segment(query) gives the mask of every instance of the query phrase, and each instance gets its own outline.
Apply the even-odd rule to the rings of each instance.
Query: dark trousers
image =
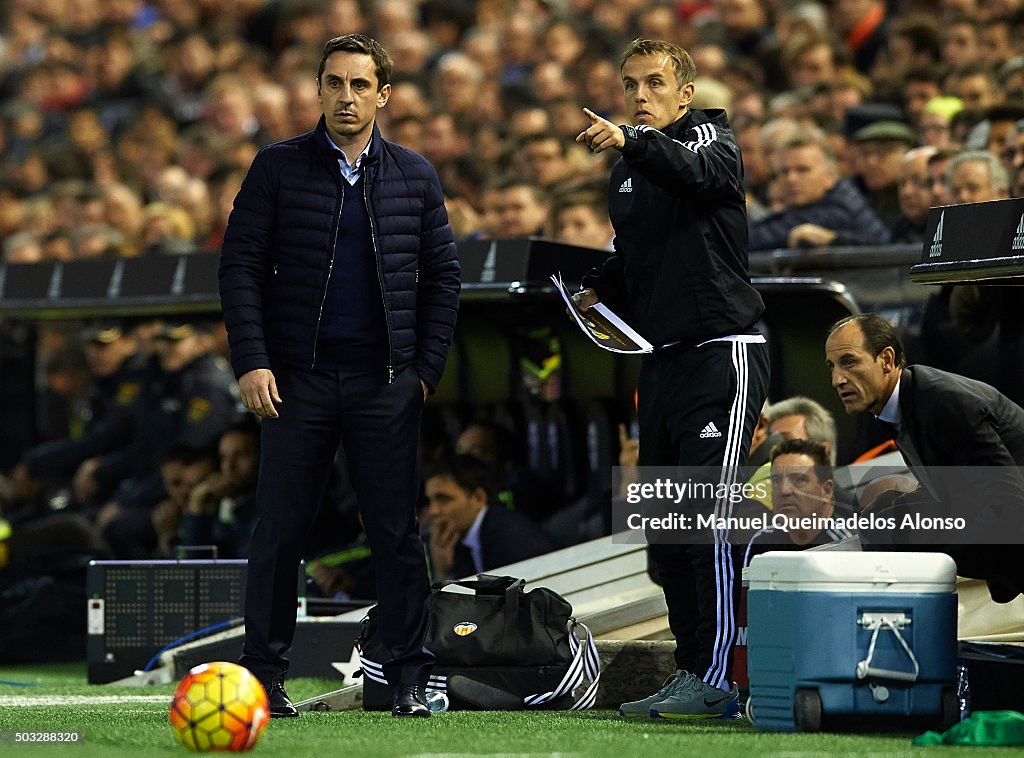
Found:
[[[738,468],[746,463],[752,434],[768,391],[769,363],[767,347],[764,343],[713,342],[694,349],[661,351],[646,359],[640,374],[638,393],[640,433],[639,464],[645,466],[716,467],[722,471],[723,481],[732,482],[743,474]],[[716,535],[713,544],[668,544],[652,542],[649,547],[649,561],[663,588],[668,609],[669,624],[677,643],[675,655],[677,666],[695,674],[709,684],[726,690],[731,684],[733,652],[736,636],[735,608],[739,598],[742,548],[731,546],[725,533]],[[729,516],[729,502],[715,503],[716,514]]]
[[[345,447],[349,473],[370,547],[376,575],[381,642],[390,655],[383,668],[390,682],[425,684],[434,657],[421,646],[425,627],[424,601],[429,592],[428,575],[416,517],[419,488],[417,457],[423,401],[421,385],[413,369],[404,370],[391,385],[379,376],[352,376],[336,371],[288,368],[274,371],[282,403],[278,406],[279,418],[262,422],[260,468],[256,498],[257,520],[250,549],[245,609],[245,643],[240,661],[265,683],[288,672],[286,653],[292,642],[296,624],[297,572],[303,546],[322,500],[339,443]]]

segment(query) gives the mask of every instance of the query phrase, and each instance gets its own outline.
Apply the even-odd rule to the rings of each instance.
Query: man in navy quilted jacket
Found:
[[[357,34],[332,39],[325,45],[316,78],[323,116],[313,131],[266,147],[257,154],[234,202],[220,257],[220,292],[234,370],[246,408],[262,419],[260,472],[256,497],[257,519],[250,550],[242,662],[260,678],[270,695],[271,716],[298,716],[283,687],[296,620],[296,575],[303,545],[324,492],[338,446],[342,443],[376,568],[382,643],[390,654],[383,671],[395,689],[394,716],[429,716],[423,690],[433,658],[422,646],[428,578],[415,515],[420,486],[416,458],[423,402],[442,376],[457,316],[460,269],[437,175],[427,159],[382,138],[374,120],[390,97],[391,58],[376,40]]]

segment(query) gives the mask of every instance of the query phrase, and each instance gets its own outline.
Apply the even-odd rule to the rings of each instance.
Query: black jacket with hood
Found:
[[[750,332],[764,311],[763,301],[748,279],[747,227],[741,153],[722,109],[691,109],[662,131],[646,126],[621,126],[626,139],[619,160],[613,168],[609,189],[609,213],[615,229],[614,254],[584,278],[582,286],[594,288],[602,302],[624,315],[634,328],[656,346],[677,343],[695,345],[714,338]]]

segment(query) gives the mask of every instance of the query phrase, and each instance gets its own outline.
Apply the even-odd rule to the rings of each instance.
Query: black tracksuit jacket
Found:
[[[748,279],[747,227],[741,153],[722,109],[691,109],[662,131],[646,126],[622,126],[626,142],[612,172],[608,195],[610,216],[616,232],[613,255],[584,278],[582,286],[594,288],[602,302],[624,315],[632,326],[656,346],[679,342],[686,346],[733,334],[749,333],[764,311],[763,301]]]

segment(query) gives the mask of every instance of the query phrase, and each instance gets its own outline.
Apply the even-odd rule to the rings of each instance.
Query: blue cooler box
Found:
[[[959,716],[955,688],[957,603],[954,560],[941,553],[813,551],[809,552],[769,552],[753,559],[748,570],[748,671],[750,690],[747,714],[762,731],[819,731],[823,726],[841,726],[844,721],[909,723],[919,717],[935,726],[951,725]]]

